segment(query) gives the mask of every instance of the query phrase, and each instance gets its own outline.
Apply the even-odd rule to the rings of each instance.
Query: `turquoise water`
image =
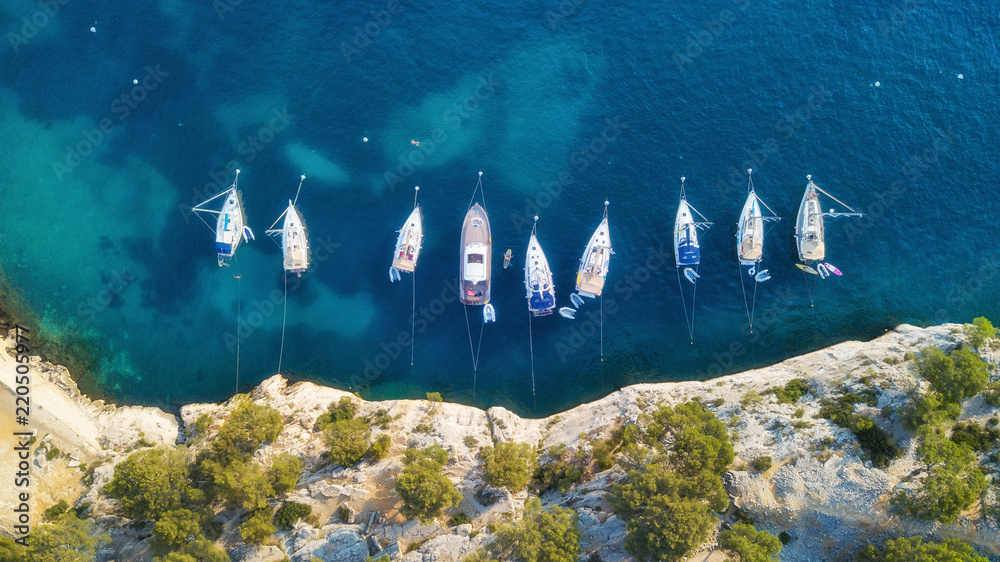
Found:
[[[0,1],[0,131],[5,145],[0,157],[0,264],[42,317],[42,331],[86,336],[98,347],[100,388],[122,402],[167,403],[221,399],[236,390],[237,339],[243,390],[277,370],[284,299],[279,247],[263,234],[293,197],[300,173],[308,175],[299,203],[312,238],[315,267],[300,279],[290,279],[282,371],[381,398],[410,397],[437,390],[450,400],[544,416],[634,382],[700,379],[774,362],[844,340],[870,338],[901,322],[925,324],[999,316],[1000,250],[992,230],[998,216],[999,14],[987,3],[923,2],[786,3],[721,0],[705,4],[467,3],[438,8],[391,2],[289,2],[280,7],[228,0],[211,3],[174,0],[126,7],[70,2],[47,14],[34,1]],[[555,272],[558,305],[567,305],[579,256],[608,198],[614,251],[604,302],[603,339],[598,302],[586,302],[574,322],[555,316],[532,321],[535,397],[533,391],[521,265],[533,214],[539,214],[538,235]],[[448,291],[457,276],[458,232],[480,170],[495,243],[493,300],[499,320],[484,331],[475,387],[464,311]],[[868,216],[828,222],[828,259],[845,272],[816,286],[813,307],[795,256],[792,228],[806,176]],[[767,232],[765,264],[773,278],[758,290],[753,334],[749,329],[732,242],[749,166],[761,198],[783,218]],[[669,243],[681,175],[691,203],[716,224],[704,233],[693,345],[689,342]],[[237,166],[254,242],[241,248],[232,270],[216,266],[212,233],[187,211],[191,205],[227,186]],[[410,364],[411,278],[390,286],[387,272],[396,231],[411,209],[413,185],[419,185],[426,235],[416,279],[416,343]],[[480,309],[469,313],[473,340],[479,337]],[[515,265],[502,271],[499,256],[509,246]]]

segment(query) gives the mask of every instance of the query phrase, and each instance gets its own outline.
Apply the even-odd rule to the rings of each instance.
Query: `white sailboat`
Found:
[[[216,225],[214,229],[216,236],[215,248],[217,252],[219,266],[227,265],[242,242],[254,239],[252,231],[247,225],[241,195],[237,187],[238,177],[241,170],[237,169],[233,184],[227,189],[215,195],[192,208],[197,213],[204,213],[216,216]],[[222,197],[224,201],[220,210],[210,209],[206,205]]]
[[[740,264],[746,266],[751,266],[750,276],[754,275],[754,266],[763,260],[764,252],[764,225],[765,221],[780,220],[778,216],[763,216],[761,206],[770,210],[756,194],[752,181],[752,168],[747,171],[751,176],[748,181],[748,195],[742,210],[737,226],[737,248]]]
[[[535,316],[543,316],[551,314],[556,306],[553,276],[548,262],[543,250],[536,237],[536,229],[538,217],[536,215],[535,222],[530,237],[526,253],[525,268],[525,285],[529,311]]]
[[[400,281],[400,272],[413,273],[416,268],[422,244],[423,235],[422,216],[420,208],[416,203],[416,193],[415,194],[414,207],[399,231],[389,272],[390,282]],[[416,186],[414,191],[419,192],[419,186]]]
[[[265,233],[281,239],[280,245],[283,252],[283,267],[286,272],[295,273],[299,276],[310,267],[310,252],[306,227],[296,206],[299,191],[297,191],[295,200],[290,200],[286,209]],[[284,221],[281,229],[273,229],[283,217]],[[306,176],[302,175],[300,179],[299,190]]]
[[[700,264],[700,244],[698,238],[698,229],[708,229],[712,224],[706,220],[704,216],[688,203],[684,187],[685,177],[681,177],[681,184],[680,197],[674,227],[674,246],[675,262],[679,288],[690,338],[693,344],[695,302],[697,286],[697,281],[700,277],[697,271]],[[692,306],[689,315],[685,294],[685,289],[681,280],[681,274],[683,268],[683,277],[692,284],[691,293]],[[695,221],[694,212],[703,220]]]
[[[611,246],[608,223],[608,214],[607,210],[609,202],[605,201],[604,215],[601,222],[595,230],[588,243],[581,258],[576,283],[576,289],[579,294],[586,297],[593,298],[601,295],[608,272],[610,257],[614,252]]]
[[[807,175],[807,184],[800,205],[797,218],[795,234],[799,259],[805,264],[824,261],[826,254],[824,217],[835,217],[852,216],[859,217],[863,215],[840,201],[817,186],[811,179],[811,175]],[[819,198],[819,193],[823,193],[852,212],[835,212],[832,208],[828,213],[823,213]]]

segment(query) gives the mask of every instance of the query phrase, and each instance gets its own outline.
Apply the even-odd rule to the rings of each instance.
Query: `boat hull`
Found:
[[[698,240],[697,231],[690,208],[685,199],[681,199],[675,220],[674,237],[675,265],[679,267],[696,265],[700,264],[700,246]]]
[[[745,265],[752,265],[761,261],[763,257],[763,219],[759,202],[754,191],[750,191],[741,213],[737,227],[737,248],[740,264]]]
[[[579,265],[576,283],[576,289],[579,294],[586,297],[593,298],[601,295],[608,271],[610,259],[612,252],[607,218],[606,215],[592,235],[585,249]]]
[[[300,274],[308,269],[310,260],[310,253],[306,228],[297,209],[290,201],[285,215],[282,232],[283,266],[286,271]]]
[[[552,272],[546,257],[535,235],[533,233],[529,240],[525,263],[525,278],[526,296],[528,303],[528,309],[536,316],[550,315],[556,306]]]
[[[217,219],[215,248],[221,260],[230,259],[236,251],[243,239],[243,231],[245,223],[245,217],[241,195],[234,185],[225,196],[225,201]]]
[[[801,201],[797,217],[795,233],[798,253],[800,261],[807,263],[824,260],[825,256],[825,231],[822,211],[814,184],[810,181],[805,190]]]
[[[468,211],[463,224],[460,248],[460,279],[462,286],[460,297],[462,303],[468,305],[483,305],[489,302],[490,298],[491,278],[491,234],[488,216],[485,210],[477,203]]]
[[[415,207],[399,232],[393,256],[392,267],[398,270],[411,273],[415,271],[421,248],[423,236],[422,221],[422,214],[419,207]]]

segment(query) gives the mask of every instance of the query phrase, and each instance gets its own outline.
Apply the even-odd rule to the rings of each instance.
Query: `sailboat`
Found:
[[[752,169],[747,170],[751,176],[748,185],[748,195],[742,210],[737,226],[737,248],[740,264],[746,266],[751,266],[749,274],[753,277],[756,264],[762,261],[764,253],[764,225],[765,221],[779,220],[778,216],[763,216],[761,208],[762,206],[770,210],[756,194],[752,181]]]
[[[747,313],[749,327],[752,334],[757,290],[759,284],[771,279],[767,269],[756,271],[764,256],[764,222],[780,220],[762,200],[756,194],[752,180],[752,169],[748,169],[748,195],[742,210],[737,226],[737,250],[740,267],[740,282]],[[746,288],[744,284],[743,271],[744,266],[748,266],[747,274],[751,277],[754,283],[753,287],[752,298],[748,301]],[[770,217],[763,215],[762,207],[767,209],[771,213]]]
[[[697,282],[700,277],[697,271],[700,263],[700,246],[698,238],[698,229],[708,229],[712,224],[706,220],[704,216],[688,203],[684,187],[685,177],[681,177],[681,184],[680,197],[674,227],[674,245],[675,263],[678,275],[678,282],[690,337],[693,344],[694,320],[694,312]],[[681,279],[682,267],[684,277],[693,285],[691,293],[692,307],[689,315]],[[696,221],[692,212],[697,214],[703,221]]]
[[[844,204],[817,186],[811,179],[811,175],[807,175],[807,183],[800,205],[797,218],[795,234],[799,259],[805,264],[824,261],[826,253],[824,217],[863,216],[858,212]],[[836,212],[831,208],[829,212],[824,213],[819,201],[818,192],[825,194],[852,212]],[[824,270],[828,269],[824,264],[820,263]]]
[[[218,255],[218,263],[220,267],[227,264],[242,242],[254,239],[252,231],[246,224],[245,212],[243,207],[241,193],[237,187],[238,177],[241,170],[237,169],[233,184],[227,189],[215,195],[192,208],[197,213],[213,214],[217,216],[215,231],[216,237],[215,249]],[[219,198],[224,198],[224,202],[220,210],[206,208],[207,204]]]
[[[295,200],[289,200],[288,206],[266,233],[272,236],[280,236],[283,255],[283,267],[286,272],[295,273],[299,276],[308,269],[310,262],[310,254],[306,227],[296,206],[299,191],[297,191]],[[283,217],[284,221],[281,229],[273,229]],[[302,175],[300,179],[299,190],[306,176]]]
[[[414,207],[403,226],[398,232],[398,236],[393,256],[392,264],[389,270],[390,282],[400,281],[400,272],[414,273],[422,245],[423,233],[421,208],[416,204],[416,195],[415,193]],[[419,192],[419,185],[414,190]]]
[[[550,315],[556,306],[552,272],[546,257],[536,237],[536,229],[538,217],[536,215],[532,231],[529,240],[525,263],[525,284],[529,311],[536,317]]]
[[[586,297],[593,298],[601,295],[609,268],[610,256],[614,253],[611,247],[608,224],[608,214],[607,210],[609,202],[605,201],[604,215],[601,222],[592,235],[585,249],[579,265],[576,285],[576,289],[579,294]]]

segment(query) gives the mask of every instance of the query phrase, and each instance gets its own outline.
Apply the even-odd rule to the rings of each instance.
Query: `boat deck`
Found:
[[[605,278],[595,273],[582,272],[579,273],[576,287],[578,292],[582,295],[592,297],[601,295],[605,282]]]

